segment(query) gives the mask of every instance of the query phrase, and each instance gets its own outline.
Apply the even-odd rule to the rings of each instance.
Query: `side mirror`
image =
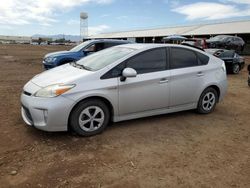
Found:
[[[122,72],[122,74],[121,81],[125,81],[127,79],[125,78],[130,78],[138,76],[137,75],[136,69],[135,71],[133,68],[125,68]]]

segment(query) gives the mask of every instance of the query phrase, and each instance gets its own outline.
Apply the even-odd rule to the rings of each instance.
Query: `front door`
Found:
[[[170,76],[170,72],[167,68],[167,52],[166,48],[158,48],[156,49],[150,50],[139,54],[125,62],[125,67],[129,67],[135,69],[138,75],[134,78],[128,78],[124,81],[119,81],[119,92],[118,96],[119,100],[119,115],[126,115],[140,112],[144,112],[157,109],[167,108],[169,103],[169,87],[168,83]]]

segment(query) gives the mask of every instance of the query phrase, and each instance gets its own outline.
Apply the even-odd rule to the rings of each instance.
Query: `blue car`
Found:
[[[120,40],[112,40],[104,39],[102,40],[91,40],[84,42],[68,51],[61,51],[47,54],[44,58],[43,61],[44,68],[47,70],[56,67],[70,62],[77,61],[86,56],[101,50],[111,47],[119,45],[131,43],[130,41]]]

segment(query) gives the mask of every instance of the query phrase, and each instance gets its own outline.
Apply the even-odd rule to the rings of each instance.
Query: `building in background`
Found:
[[[0,35],[0,43],[10,44],[14,43],[25,44],[30,44],[32,40],[32,38],[31,37],[23,36],[4,36]]]
[[[118,39],[129,40],[134,41],[138,43],[161,43],[163,38],[167,36],[174,35],[179,35],[187,37],[209,38],[212,36],[225,34],[230,35],[236,35],[242,37],[246,44],[245,51],[250,54],[250,20],[246,21],[239,21],[219,23],[209,24],[203,24],[186,26],[170,27],[151,29],[137,30],[120,32],[116,32],[100,34],[89,37],[89,39]]]

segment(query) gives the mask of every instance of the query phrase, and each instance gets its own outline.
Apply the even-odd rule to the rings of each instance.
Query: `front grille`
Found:
[[[28,92],[24,91],[23,90],[23,94],[29,96],[33,95],[32,94]]]
[[[26,108],[23,104],[22,106],[23,108],[26,116],[30,122],[33,122],[32,117],[28,108]]]

